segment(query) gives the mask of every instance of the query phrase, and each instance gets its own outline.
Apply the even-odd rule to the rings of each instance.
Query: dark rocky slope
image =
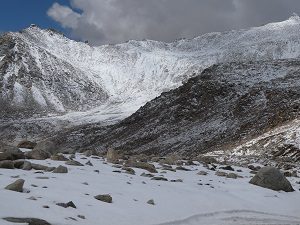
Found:
[[[195,154],[221,149],[251,138],[293,119],[298,117],[300,102],[300,59],[282,60],[259,62],[232,63],[215,65],[207,69],[200,75],[191,79],[185,84],[179,88],[165,93],[142,107],[130,117],[115,125],[104,128],[97,125],[82,126],[67,132],[63,132],[52,138],[60,150],[67,148],[80,149],[95,148],[99,150],[105,150],[109,147],[124,151],[133,152],[158,153],[163,155],[172,152]]]

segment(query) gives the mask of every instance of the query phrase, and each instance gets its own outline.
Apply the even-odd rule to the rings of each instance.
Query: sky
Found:
[[[137,40],[150,39],[169,42],[181,38],[191,38],[209,32],[230,30],[262,25],[270,22],[281,21],[290,17],[294,13],[300,14],[300,0],[4,0],[1,1],[0,16],[0,32],[13,31],[17,31],[25,28],[32,24],[36,24],[43,28],[53,28],[65,33],[69,37],[78,40],[87,40],[92,44],[97,45],[111,43],[119,43],[133,39]]]

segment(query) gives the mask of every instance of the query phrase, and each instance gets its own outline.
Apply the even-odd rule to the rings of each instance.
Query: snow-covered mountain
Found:
[[[209,33],[190,40],[180,40],[170,43],[166,43],[148,40],[142,41],[131,41],[122,44],[93,47],[81,42],[73,41],[52,30],[43,30],[34,25],[18,33],[7,33],[0,38],[0,108],[2,123],[2,128],[5,127],[6,133],[13,133],[10,137],[21,130],[15,127],[15,119],[26,119],[17,122],[24,127],[28,126],[36,128],[36,122],[32,122],[32,118],[38,118],[43,116],[42,122],[47,124],[47,128],[58,121],[63,121],[58,124],[83,124],[89,122],[102,122],[106,120],[110,122],[115,122],[130,115],[147,102],[164,92],[178,87],[189,78],[201,73],[204,69],[214,64],[229,62],[254,61],[297,58],[300,54],[300,17],[294,15],[286,21],[268,24],[260,27],[243,30],[218,33]],[[14,118],[13,123],[11,120],[7,122],[8,118]]]

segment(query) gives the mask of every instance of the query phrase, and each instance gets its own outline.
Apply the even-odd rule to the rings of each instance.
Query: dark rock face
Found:
[[[195,154],[217,150],[233,145],[247,138],[251,138],[297,117],[300,107],[299,101],[300,97],[299,75],[300,71],[300,61],[291,59],[261,62],[230,63],[217,65],[208,68],[200,75],[191,79],[185,84],[179,88],[165,93],[142,107],[130,117],[115,125],[104,128],[98,125],[81,126],[65,133],[61,133],[52,139],[63,147],[71,147],[75,149],[86,148],[94,148],[100,151],[111,147],[117,150],[134,153],[160,154],[165,155],[172,152]]]
[[[249,183],[252,184],[259,186],[277,191],[293,192],[294,190],[291,184],[279,170],[273,167],[263,167],[263,168],[259,170],[257,174],[251,179]]]

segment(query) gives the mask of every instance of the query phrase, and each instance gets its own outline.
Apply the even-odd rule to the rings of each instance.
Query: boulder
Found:
[[[34,148],[37,144],[37,143],[26,140],[24,140],[20,142],[17,146],[19,148],[34,149]]]
[[[112,199],[111,195],[107,194],[103,195],[100,195],[94,196],[94,198],[100,201],[108,203],[112,203]]]
[[[9,190],[19,192],[23,192],[23,186],[25,182],[25,180],[23,179],[19,179],[14,182],[5,187],[6,190]]]
[[[14,169],[14,165],[13,161],[9,160],[3,160],[5,161],[0,161],[0,168],[5,169]]]
[[[2,143],[0,143],[0,161],[5,160],[13,160],[24,159],[25,157],[23,152],[18,148],[14,146],[7,145]]]
[[[31,151],[25,153],[26,158],[30,159],[43,160],[47,159],[51,157],[51,154],[45,151],[41,150],[35,150],[35,149]]]
[[[239,176],[237,174],[233,173],[230,173],[226,175],[226,178],[237,179]]]
[[[291,184],[286,178],[280,171],[280,170],[274,167],[264,167],[259,170],[255,176],[251,179],[249,183],[255,185],[273,190],[278,191],[283,190],[281,191],[290,192],[294,191],[294,190]]]
[[[68,173],[68,171],[67,167],[65,167],[61,165],[59,166],[53,170],[53,173]]]
[[[27,161],[24,161],[24,162],[21,168],[23,170],[31,170],[32,169],[32,165],[31,162]]]
[[[48,168],[48,167],[43,165],[32,163],[31,164],[32,169],[37,170],[47,170]]]
[[[59,166],[53,169],[52,172],[55,173],[68,173],[68,168],[64,166],[60,165]]]
[[[35,146],[33,150],[38,151],[46,152],[50,154],[51,155],[52,155],[58,152],[58,149],[56,144],[52,141],[48,140],[43,140],[45,141],[38,142],[36,146]]]

